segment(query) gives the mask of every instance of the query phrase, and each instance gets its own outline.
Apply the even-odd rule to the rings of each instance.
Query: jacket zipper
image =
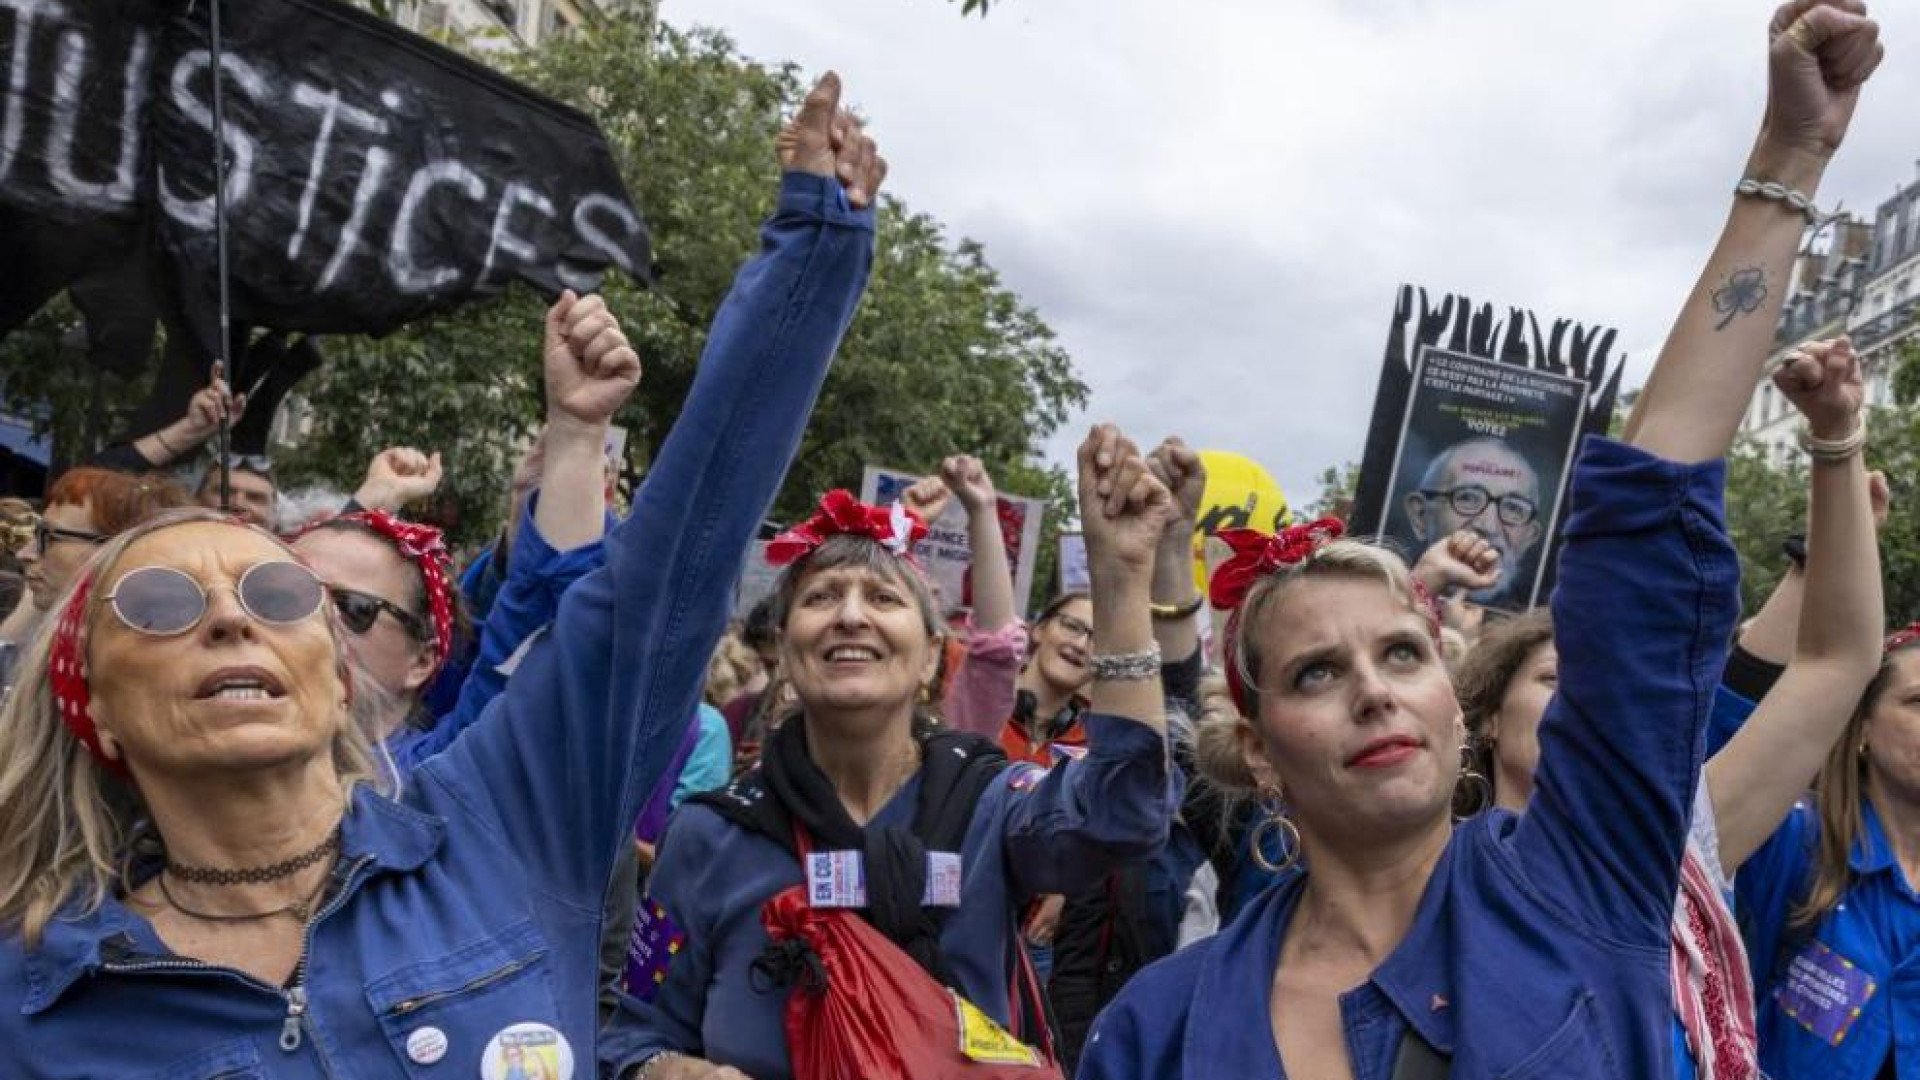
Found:
[[[448,998],[469,993],[500,981],[530,966],[537,959],[538,955],[515,961],[501,968],[473,980],[455,989],[434,992],[415,998],[405,1000],[396,1005],[386,1014],[390,1017],[402,1017],[430,1004]]]
[[[305,928],[300,958],[297,963],[292,987],[284,989],[273,987],[239,970],[188,959],[177,959],[103,963],[100,970],[117,974],[138,973],[187,972],[216,974],[258,990],[284,998],[287,1003],[287,1012],[278,1044],[284,1052],[293,1052],[303,1044],[302,1026],[309,1024],[306,973],[314,929],[320,920],[330,915],[342,905],[354,886],[358,874],[373,858],[368,854],[355,861],[346,872],[344,883],[331,900],[318,911]],[[322,1068],[330,1077],[335,1074],[322,1054]]]
[[[363,855],[348,867],[341,886],[334,895],[308,922],[303,932],[302,947],[290,988],[284,993],[289,1007],[278,1043],[282,1051],[290,1053],[299,1049],[303,1040],[302,1026],[310,1024],[306,980],[314,933],[319,923],[341,907],[350,894],[360,872],[372,859],[372,855]],[[322,1068],[330,1077],[334,1073],[321,1053]]]

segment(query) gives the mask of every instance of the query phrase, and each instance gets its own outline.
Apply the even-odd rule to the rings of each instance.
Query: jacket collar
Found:
[[[1205,959],[1196,984],[1182,1052],[1188,1076],[1279,1076],[1281,1066],[1271,1035],[1270,1005],[1273,979],[1286,926],[1290,923],[1305,885],[1305,874],[1292,874],[1266,891],[1225,929]],[[1451,1055],[1455,1048],[1453,988],[1443,950],[1431,947],[1446,934],[1440,924],[1448,891],[1445,886],[1460,836],[1446,846],[1424,891],[1406,936],[1369,979],[1412,1030],[1441,1053]],[[1342,1015],[1351,1023],[1354,1007],[1374,1016],[1380,1004],[1353,1000],[1354,991],[1342,996]],[[1221,1031],[1249,1033],[1233,1039],[1220,1038]],[[1195,1022],[1201,1012],[1208,1018],[1203,1024]]]
[[[118,897],[109,897],[95,910],[83,913],[75,903],[49,924],[40,946],[26,955],[22,966],[26,989],[21,1011],[29,1016],[48,1009],[78,980],[117,959],[168,954],[147,920],[129,909]],[[375,793],[363,785],[354,792],[351,811],[342,822],[340,866],[348,866],[365,859],[375,873],[403,873],[419,869],[437,852],[445,837],[445,822]]]

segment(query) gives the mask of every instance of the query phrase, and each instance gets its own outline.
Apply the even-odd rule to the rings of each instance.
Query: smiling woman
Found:
[[[940,657],[940,623],[929,588],[909,550],[926,528],[909,510],[858,505],[844,492],[829,493],[816,516],[773,541],[768,556],[786,564],[773,601],[782,662],[798,701],[768,738],[761,765],[723,792],[689,801],[664,836],[638,936],[663,963],[603,1037],[603,1055],[620,1070],[637,1066],[648,1080],[741,1073],[759,1080],[822,1076],[809,1062],[846,1062],[856,1052],[915,1066],[878,1075],[957,1076],[985,1066],[960,1054],[954,1030],[934,1030],[932,1017],[960,1015],[970,1044],[1005,1046],[1035,1077],[1047,1077],[1044,1009],[1018,938],[1017,916],[1035,896],[1084,888],[1118,865],[1149,856],[1165,841],[1173,806],[1148,601],[1150,567],[1170,498],[1133,445],[1103,426],[1082,447],[1082,501],[1093,579],[1093,598],[1076,598],[1083,620],[1100,616],[1098,639],[1074,638],[1093,681],[1086,723],[1095,734],[1084,757],[1043,773],[1029,762],[1014,765],[985,737],[948,728],[925,706]],[[817,949],[829,987],[850,1012],[888,1019],[877,1047],[832,1022],[795,980],[797,941],[775,935],[797,894],[803,910],[849,909],[878,935],[856,962],[843,950]]]

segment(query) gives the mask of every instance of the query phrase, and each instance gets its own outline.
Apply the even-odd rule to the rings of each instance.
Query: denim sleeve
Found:
[[[532,518],[537,501],[530,499],[509,557],[506,580],[494,598],[481,631],[477,656],[470,666],[453,709],[439,719],[421,738],[406,743],[396,755],[396,763],[405,776],[428,758],[448,748],[463,731],[470,727],[506,686],[509,675],[502,669],[535,633],[552,623],[562,595],[573,583],[604,563],[604,541],[596,541],[562,552],[553,548],[539,532]]]
[[[1540,727],[1536,789],[1510,841],[1520,872],[1551,906],[1598,939],[1665,950],[1709,716],[1738,613],[1737,560],[1723,524],[1724,463],[1679,466],[1609,439],[1589,438],[1574,472],[1563,548],[1552,603],[1560,682]]]
[[[851,210],[836,180],[792,172],[783,179],[777,210],[763,230],[761,250],[740,272],[715,318],[690,394],[637,497],[633,514],[605,539],[605,567],[582,578],[562,598],[546,648],[531,649],[505,690],[457,743],[421,768],[413,794],[433,800],[437,787],[500,834],[551,899],[597,913],[611,869],[641,806],[678,748],[678,734],[699,703],[708,657],[728,618],[738,569],[790,462],[828,367],[865,286],[873,248],[873,212]]]
[[[1016,765],[1009,778],[1010,800],[1004,823],[1006,854],[1016,902],[1038,894],[1075,894],[1091,886],[1118,864],[1148,859],[1165,844],[1171,820],[1185,790],[1182,776],[1170,767],[1164,738],[1143,723],[1092,713],[1082,721],[1087,725],[1087,753],[1039,775],[1036,766]]]

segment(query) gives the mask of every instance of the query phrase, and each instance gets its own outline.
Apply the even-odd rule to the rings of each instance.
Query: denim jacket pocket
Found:
[[[241,1039],[219,1044],[173,1061],[153,1071],[140,1073],[132,1080],[264,1080],[257,1048],[252,1039]]]
[[[489,1042],[516,1024],[545,1024],[558,1029],[561,1022],[553,989],[548,946],[537,928],[527,920],[434,959],[412,964],[369,981],[365,992],[396,1059],[413,1077],[479,1076]]]
[[[1497,1074],[1500,1080],[1543,1080],[1550,1077],[1571,1080],[1614,1078],[1620,1075],[1595,1013],[1594,995],[1582,992],[1575,1001],[1568,1017],[1532,1053],[1515,1065]]]

